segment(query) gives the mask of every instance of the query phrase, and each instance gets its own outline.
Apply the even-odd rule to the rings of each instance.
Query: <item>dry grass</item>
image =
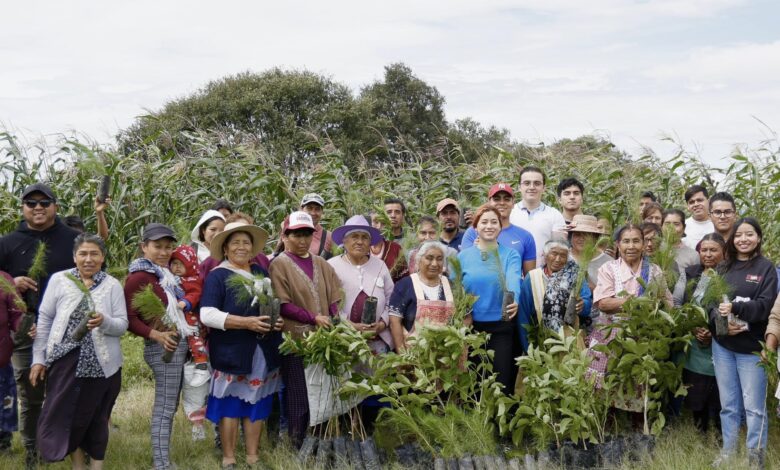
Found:
[[[121,393],[113,414],[113,422],[120,428],[111,434],[105,465],[105,469],[151,469],[151,449],[149,439],[149,426],[153,396],[151,383],[133,385]],[[713,432],[706,436],[699,434],[688,419],[683,419],[667,428],[659,439],[654,453],[639,462],[622,465],[621,469],[651,470],[708,469],[718,453],[717,437]],[[172,444],[172,460],[180,470],[210,470],[219,468],[222,455],[213,448],[213,429],[208,425],[207,440],[195,443],[190,440],[190,426],[180,411],[176,416]],[[270,468],[282,470],[311,470],[312,465],[304,466],[298,463],[290,449],[281,441],[267,437],[261,446],[261,460]],[[768,469],[780,469],[780,422],[775,418],[770,425],[769,452],[767,458]],[[22,469],[24,461],[24,451],[16,433],[10,454],[0,456],[0,469]],[[50,469],[70,469],[70,464],[67,460],[61,463],[39,467]],[[730,468],[745,468],[745,461],[736,460]],[[244,452],[239,449],[239,460]]]

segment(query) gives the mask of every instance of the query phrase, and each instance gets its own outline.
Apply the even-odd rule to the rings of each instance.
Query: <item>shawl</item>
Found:
[[[191,336],[197,331],[197,327],[189,325],[185,318],[183,311],[178,306],[178,299],[183,298],[184,293],[176,276],[172,274],[168,268],[159,266],[145,258],[138,258],[130,263],[128,269],[129,273],[140,271],[148,272],[157,276],[159,284],[163,289],[167,297],[168,302],[163,323],[167,324],[174,325],[182,336]]]
[[[563,320],[571,292],[575,285],[576,279],[579,269],[578,263],[570,259],[561,270],[550,275],[547,280],[542,309],[542,321],[544,326],[554,331],[558,331],[563,325]]]
[[[313,266],[313,279],[309,278],[303,270],[284,252],[274,258],[269,267],[269,271],[274,291],[281,303],[290,303],[306,310],[316,315],[329,315],[330,305],[340,301],[342,297],[340,280],[332,266],[325,260],[318,256],[312,256]],[[284,330],[290,330],[300,323],[285,317],[285,323],[291,323]]]

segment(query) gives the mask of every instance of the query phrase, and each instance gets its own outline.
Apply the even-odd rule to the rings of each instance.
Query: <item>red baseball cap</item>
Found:
[[[507,183],[498,183],[493,185],[490,189],[488,193],[488,198],[492,198],[496,193],[501,192],[505,192],[514,198],[514,194],[511,185]]]

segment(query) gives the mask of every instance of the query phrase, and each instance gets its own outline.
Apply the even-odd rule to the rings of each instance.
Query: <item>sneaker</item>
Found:
[[[205,440],[206,436],[205,431],[202,425],[200,426],[193,426],[192,429],[192,440],[194,441],[198,441]]]

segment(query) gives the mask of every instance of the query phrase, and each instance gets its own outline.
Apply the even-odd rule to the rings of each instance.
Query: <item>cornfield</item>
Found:
[[[12,231],[20,220],[19,195],[23,187],[38,180],[48,181],[58,194],[61,215],[77,215],[83,218],[88,230],[95,230],[93,203],[102,175],[109,175],[113,182],[111,190],[112,206],[106,213],[110,229],[108,265],[118,272],[135,256],[142,227],[152,221],[170,224],[186,243],[189,231],[203,212],[218,198],[228,199],[236,209],[254,216],[258,225],[278,236],[278,227],[285,215],[295,208],[305,192],[319,192],[327,202],[323,223],[330,231],[351,215],[378,208],[385,197],[401,197],[409,208],[408,221],[434,212],[437,201],[449,196],[458,199],[463,207],[474,208],[485,202],[488,187],[501,180],[517,185],[519,169],[530,164],[544,168],[548,178],[546,202],[555,204],[555,186],[560,179],[573,175],[586,185],[584,211],[608,218],[615,226],[635,216],[635,207],[640,193],[649,189],[658,194],[664,206],[684,208],[683,193],[686,185],[704,183],[712,191],[729,191],[735,196],[740,214],[756,216],[764,226],[764,251],[775,260],[780,252],[780,217],[773,190],[780,180],[778,141],[772,139],[757,149],[734,152],[723,168],[712,168],[682,151],[665,162],[650,153],[635,160],[614,149],[611,143],[592,137],[561,141],[549,146],[523,146],[522,150],[502,151],[470,163],[461,163],[456,145],[445,145],[446,152],[409,150],[395,163],[372,166],[365,162],[349,168],[332,144],[321,144],[318,155],[302,168],[287,168],[284,155],[272,155],[253,134],[202,130],[175,136],[180,151],[164,150],[152,142],[126,155],[109,146],[65,138],[54,148],[42,145],[24,145],[9,132],[0,133],[0,234]]]

